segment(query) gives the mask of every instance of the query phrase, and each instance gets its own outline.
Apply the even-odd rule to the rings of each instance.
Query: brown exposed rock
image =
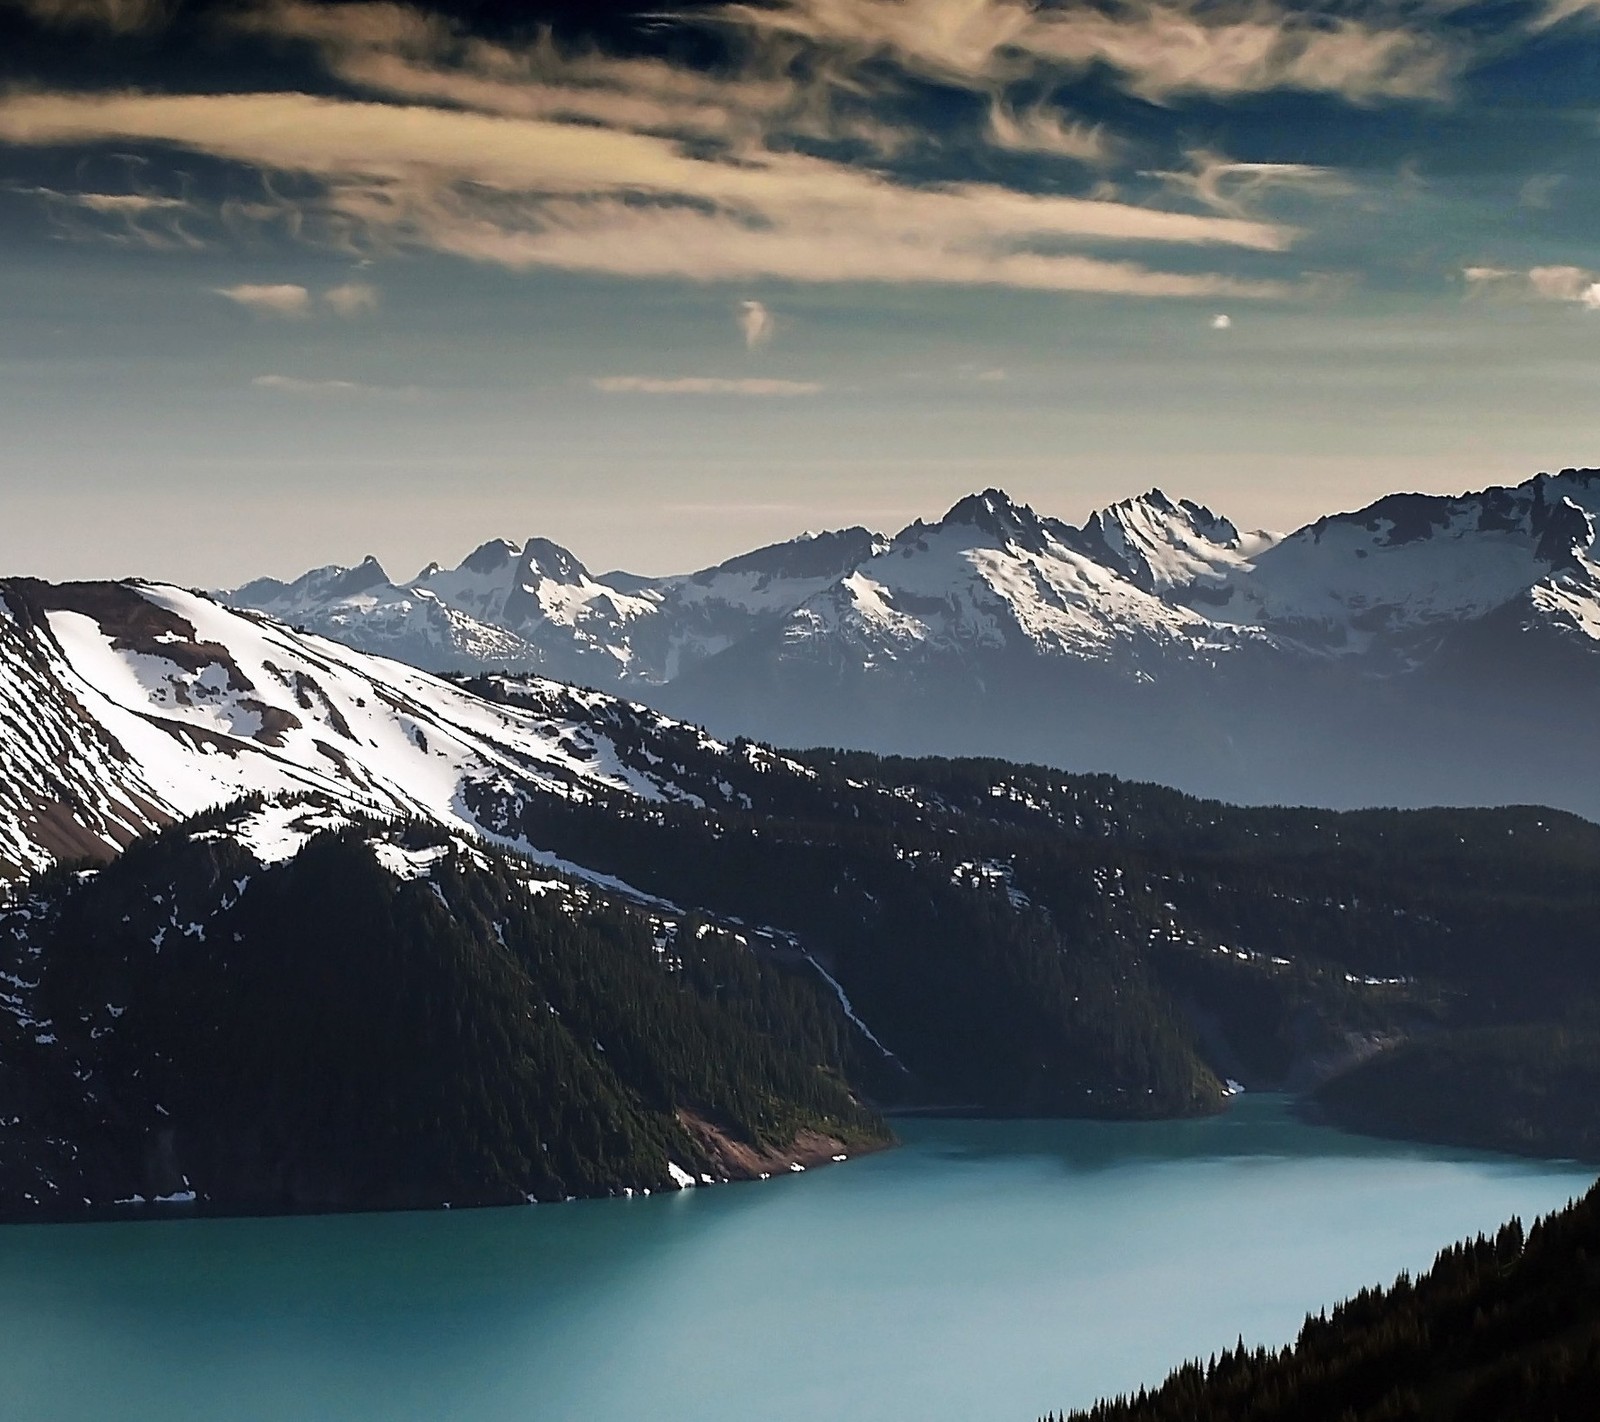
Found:
[[[113,648],[162,658],[194,674],[216,664],[225,669],[230,689],[241,692],[255,691],[254,685],[237,665],[228,649],[220,644],[196,640],[196,630],[186,619],[144,598],[133,584],[100,581],[51,584],[33,579],[15,579],[11,584],[26,602],[41,611],[72,611],[92,618],[112,641]]]
[[[738,1138],[726,1127],[715,1123],[703,1114],[681,1108],[676,1113],[680,1123],[695,1139],[713,1163],[718,1174],[729,1179],[752,1179],[788,1171],[792,1164],[808,1167],[829,1163],[837,1156],[865,1154],[883,1148],[881,1144],[848,1144],[840,1139],[812,1130],[801,1130],[788,1145],[780,1148],[764,1148]]]
[[[300,729],[303,723],[291,712],[284,708],[270,705],[254,698],[243,698],[239,703],[241,708],[255,713],[260,716],[262,724],[254,734],[254,739],[264,744],[282,747],[286,733],[290,730]]]

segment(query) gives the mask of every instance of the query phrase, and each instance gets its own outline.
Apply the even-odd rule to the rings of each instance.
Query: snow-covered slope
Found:
[[[537,659],[536,650],[507,627],[442,598],[420,578],[411,586],[395,585],[376,559],[370,556],[354,567],[331,566],[309,572],[290,583],[261,578],[234,591],[227,598],[234,606],[261,611],[293,625],[305,627],[358,649],[388,655],[437,671],[525,664]]]
[[[1092,553],[1093,542],[1079,529],[1045,518],[994,489],[963,499],[936,525],[913,524],[851,574],[795,609],[779,634],[788,654],[822,638],[854,648],[864,669],[905,657],[1011,651],[1089,659],[1111,656],[1136,645],[1189,651],[1231,645],[1240,639],[1231,629],[1219,629],[1195,611],[1166,601]],[[1147,570],[1152,565],[1126,541],[1120,545]],[[1156,561],[1153,530],[1146,524],[1147,546]]]
[[[1254,559],[1278,542],[1281,536],[1264,530],[1242,534],[1230,521],[1187,499],[1174,503],[1158,488],[1115,504],[1092,514],[1073,540],[1099,562],[1119,573],[1144,590],[1162,597],[1209,593],[1251,569]]]
[[[256,584],[233,595],[332,636],[429,666],[520,668],[628,693],[722,735],[901,752],[989,754],[1123,773],[1239,800],[1309,800],[1332,804],[1539,799],[1593,812],[1565,765],[1595,734],[1582,704],[1600,677],[1600,470],[1574,469],[1454,497],[1393,494],[1360,511],[1329,516],[1288,535],[1245,531],[1205,507],[1152,490],[1095,512],[1079,526],[1039,514],[994,489],[963,499],[935,523],[916,522],[888,541],[859,529],[795,540],[677,579],[590,574],[572,554],[545,542],[486,544],[455,571],[430,570],[397,588],[373,565],[313,574],[287,589]]]
[[[687,667],[772,624],[884,545],[879,535],[859,528],[799,537],[687,575],[651,579],[619,571],[595,576],[566,548],[537,537],[520,546],[502,538],[483,544],[454,569],[430,563],[409,584],[395,585],[373,557],[352,568],[329,566],[287,583],[263,578],[222,595],[233,606],[261,611],[367,651],[389,655],[435,670],[521,669],[606,688],[646,687],[670,681]]]
[[[266,618],[230,610],[202,595],[152,583],[45,584],[20,580],[0,587],[0,868],[35,868],[61,856],[110,853],[141,829],[252,793],[317,794],[351,810],[386,816],[416,816],[474,833],[489,833],[470,806],[492,806],[498,796],[620,794],[642,800],[692,799],[647,757],[651,737],[670,733],[719,752],[717,744],[640,707],[547,681],[519,681],[517,706],[485,698],[399,662],[370,656]]]
[[[858,528],[775,544],[694,574],[659,578],[590,573],[571,552],[545,540],[485,543],[454,570],[431,565],[407,585],[393,584],[376,561],[317,570],[288,585],[261,579],[225,595],[233,605],[255,608],[358,647],[438,669],[517,668],[645,696],[736,648],[744,662],[831,640],[830,663],[869,666],[907,654],[1012,646],[1046,656],[1116,658],[1140,641],[1209,658],[1219,649],[1271,643],[1288,657],[1374,655],[1372,670],[1386,675],[1425,659],[1441,634],[1516,603],[1532,624],[1570,627],[1592,642],[1600,611],[1593,594],[1600,470],[1567,470],[1516,485],[1450,497],[1395,493],[1358,512],[1325,517],[1287,536],[1241,530],[1209,508],[1153,490],[1094,512],[1080,527],[1039,515],[995,489],[967,497],[931,526],[917,521],[890,541]]]
[[[1212,616],[1272,630],[1321,650],[1349,655],[1398,645],[1419,655],[1418,638],[1479,618],[1532,594],[1536,606],[1575,611],[1579,624],[1592,623],[1596,517],[1600,515],[1600,470],[1567,470],[1556,476],[1542,474],[1514,488],[1494,488],[1453,498],[1412,494],[1391,495],[1358,512],[1324,518],[1269,547],[1225,577],[1226,587],[1206,608]]]

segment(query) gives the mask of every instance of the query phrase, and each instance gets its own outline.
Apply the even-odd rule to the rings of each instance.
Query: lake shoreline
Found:
[[[121,1422],[272,1422],[313,1415],[321,1422],[572,1421],[607,1415],[692,1415],[704,1422],[743,1422],[755,1395],[768,1422],[919,1416],[925,1422],[1020,1417],[1159,1381],[1177,1360],[1245,1340],[1275,1346],[1292,1339],[1306,1313],[1429,1262],[1438,1248],[1519,1214],[1527,1221],[1588,1188],[1592,1173],[1481,1153],[1389,1144],[1303,1124],[1283,1096],[1251,1095],[1223,1116],[1164,1122],[896,1119],[901,1148],[850,1159],[854,1169],[772,1177],[765,1189],[671,1191],[588,1209],[501,1208],[278,1217],[184,1219],[184,1228],[11,1229],[0,1252],[0,1355],[11,1413],[38,1422],[91,1422],[113,1410]]]
[[[217,1203],[200,1196],[182,1200],[160,1199],[87,1204],[75,1210],[57,1211],[42,1202],[38,1213],[0,1218],[0,1230],[8,1226],[145,1223],[185,1220],[237,1220],[330,1218],[444,1213],[614,1201],[708,1190],[725,1185],[757,1184],[788,1174],[800,1174],[903,1148],[904,1143],[894,1128],[898,1121],[1028,1125],[1077,1124],[1109,1127],[1202,1124],[1232,1117],[1243,1100],[1278,1103],[1296,1122],[1358,1141],[1458,1150],[1551,1166],[1600,1169],[1600,1160],[1515,1148],[1482,1139],[1466,1139],[1443,1132],[1431,1135],[1358,1128],[1336,1117],[1313,1093],[1251,1092],[1226,1098],[1215,1112],[1177,1116],[1120,1117],[1105,1115],[1041,1116],[949,1105],[898,1108],[882,1113],[891,1133],[885,1139],[852,1141],[803,1130],[787,1148],[758,1149],[732,1139],[697,1117],[685,1121],[721,1163],[732,1167],[726,1177],[703,1177],[668,1187],[617,1186],[600,1193],[573,1195],[559,1201],[497,1200],[301,1208]]]

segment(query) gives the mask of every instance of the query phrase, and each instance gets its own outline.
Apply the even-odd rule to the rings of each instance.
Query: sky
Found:
[[[809,529],[862,523],[889,532],[991,485],[1069,521],[1153,486],[1205,503],[1245,527],[1289,528],[1401,488],[1452,493],[1600,460],[1600,0],[1355,0],[1314,6],[1278,0],[775,0],[687,5],[469,0],[425,7],[360,0],[0,0],[0,571],[57,578],[144,575],[215,587],[376,554],[396,578],[495,538],[552,537],[597,571],[680,572]]]

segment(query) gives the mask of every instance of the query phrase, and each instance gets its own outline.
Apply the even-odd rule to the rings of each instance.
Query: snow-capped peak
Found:
[[[1144,495],[1117,502],[1091,515],[1080,532],[1081,546],[1098,560],[1122,574],[1144,590],[1162,595],[1177,594],[1194,587],[1215,588],[1249,564],[1249,558],[1275,541],[1275,535],[1262,533],[1244,537],[1231,521],[1190,500],[1173,501],[1156,487]]]
[[[361,563],[344,575],[340,582],[340,591],[346,595],[358,593],[377,586],[386,585],[390,582],[388,575],[375,555],[367,554]]]
[[[477,548],[462,561],[457,571],[482,575],[491,574],[507,566],[520,556],[520,545],[502,538],[488,541]],[[443,571],[437,563],[428,565],[434,572]]]
[[[1051,538],[1050,521],[1043,520],[1028,505],[1015,502],[1001,489],[992,487],[981,492],[966,496],[953,505],[935,527],[941,529],[968,527],[1004,543],[1011,543],[1039,552]]]
[[[1595,548],[1595,516],[1600,513],[1600,471],[1569,469],[1555,475],[1542,474],[1519,485],[1450,496],[1403,493],[1389,495],[1360,510],[1322,518],[1286,538],[1257,558],[1249,577],[1238,579],[1226,615],[1293,636],[1323,649],[1348,654],[1385,646],[1409,647],[1419,634],[1474,618],[1520,600],[1545,579],[1582,570]]]
[[[589,580],[588,570],[570,551],[548,539],[531,537],[526,543],[520,556],[519,581],[525,586],[531,581],[547,578],[568,586],[578,586]]]

